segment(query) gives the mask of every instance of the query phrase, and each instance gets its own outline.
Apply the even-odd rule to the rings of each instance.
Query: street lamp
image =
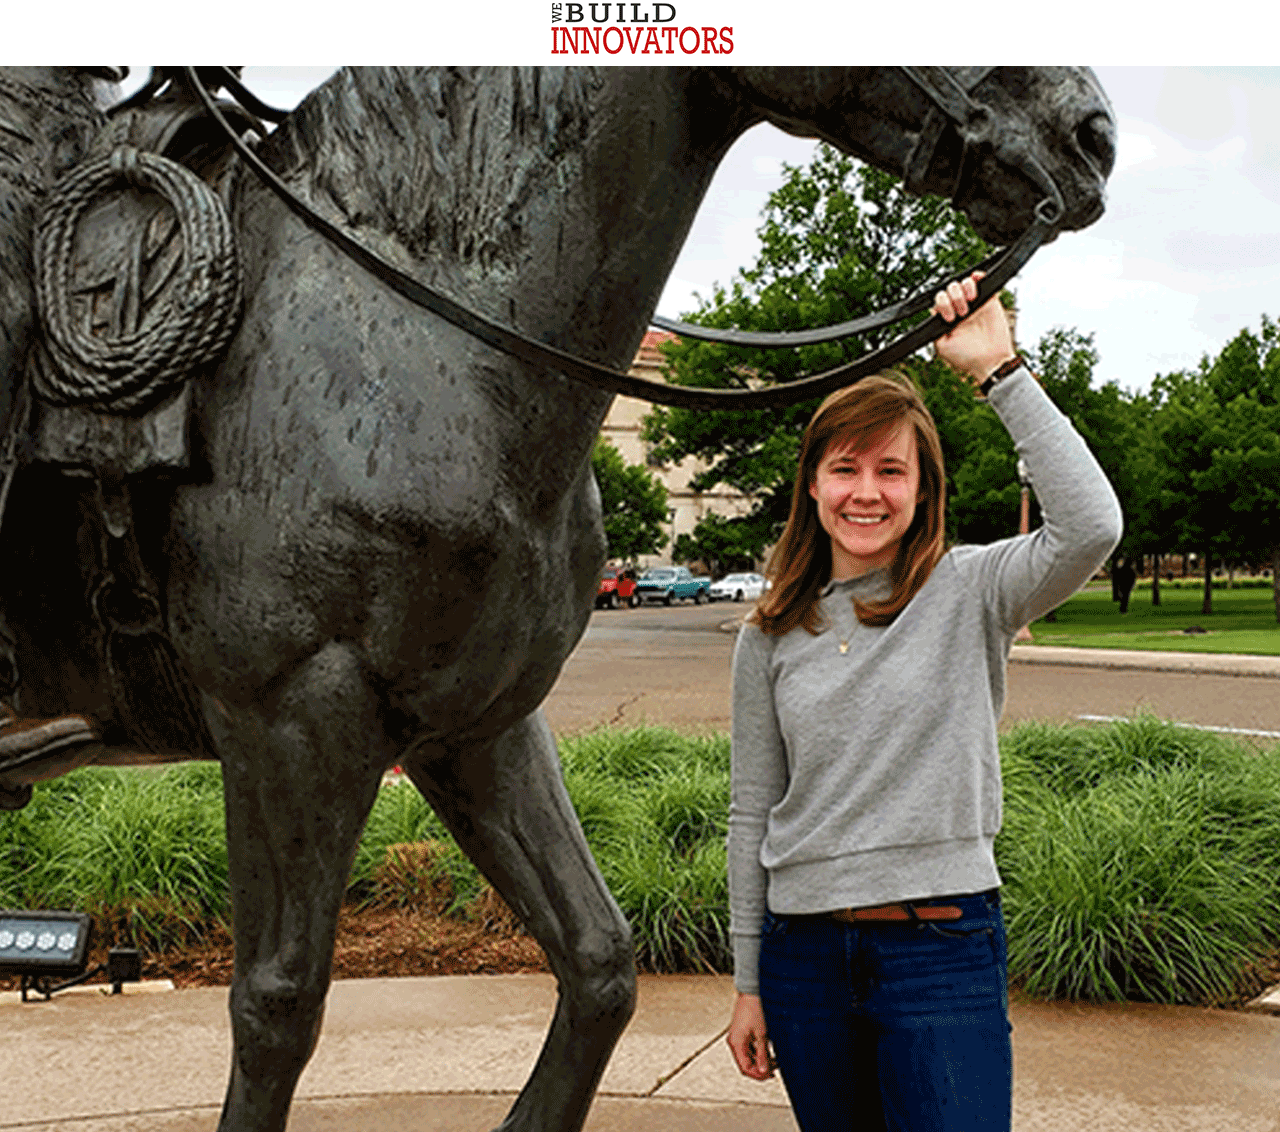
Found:
[[[1029,534],[1029,499],[1031,482],[1029,471],[1024,460],[1019,458],[1017,464],[1017,475],[1021,487],[1020,500],[1020,511],[1019,534]]]
[[[1029,502],[1031,483],[1030,473],[1024,459],[1019,458],[1017,464],[1017,474],[1020,485],[1020,507],[1019,534],[1024,535],[1029,533]],[[1024,625],[1018,631],[1015,637],[1015,641],[1032,641],[1033,637],[1028,626]],[[1046,616],[1045,620],[1054,620],[1054,610]]]

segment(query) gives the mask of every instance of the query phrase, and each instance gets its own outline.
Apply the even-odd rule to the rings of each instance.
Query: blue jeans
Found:
[[[1011,1118],[1012,1062],[1008,1014],[1006,941],[998,890],[915,903],[960,905],[964,917],[954,921],[851,924],[819,916],[765,916],[760,953],[760,989],[768,1036],[801,1132],[1008,1132]]]

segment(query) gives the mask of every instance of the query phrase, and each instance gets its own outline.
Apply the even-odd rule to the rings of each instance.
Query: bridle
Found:
[[[298,217],[401,296],[435,314],[496,349],[530,365],[549,369],[603,390],[659,404],[698,410],[777,409],[825,395],[895,364],[955,327],[934,315],[886,345],[844,365],[782,385],[750,390],[719,390],[661,384],[612,370],[531,338],[479,315],[393,266],[314,211],[271,171],[227,122],[196,68],[184,67],[181,73],[245,164]],[[901,67],[902,71],[929,97],[931,105],[905,168],[907,186],[916,190],[928,170],[947,126],[954,126],[964,146],[952,197],[963,192],[981,151],[989,150],[1025,174],[1046,193],[1035,209],[1032,223],[1012,245],[981,262],[976,269],[985,271],[973,309],[998,293],[1055,231],[1065,211],[1060,190],[1019,137],[995,136],[989,109],[970,95],[993,68]],[[651,324],[692,339],[766,348],[788,348],[827,342],[880,328],[929,310],[937,290],[970,274],[971,269],[946,277],[919,294],[866,317],[823,329],[794,332],[755,332],[712,328],[655,317]],[[199,68],[223,86],[250,112],[273,122],[288,116],[261,103],[228,68]],[[127,104],[135,104],[144,93],[140,90]],[[151,93],[162,84],[152,78]]]

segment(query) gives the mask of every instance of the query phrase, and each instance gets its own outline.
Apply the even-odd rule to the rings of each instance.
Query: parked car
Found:
[[[754,573],[734,573],[726,576],[710,586],[709,593],[711,600],[731,600],[737,602],[759,599],[767,587],[766,579],[762,575]]]
[[[616,609],[625,604],[635,608],[641,601],[635,592],[637,581],[635,572],[628,568],[606,567],[602,572],[595,600],[595,607]]]
[[[694,576],[688,568],[682,567],[660,567],[649,570],[638,579],[636,593],[641,602],[661,601],[670,606],[675,600],[691,599],[698,605],[709,599],[710,578],[706,576]]]

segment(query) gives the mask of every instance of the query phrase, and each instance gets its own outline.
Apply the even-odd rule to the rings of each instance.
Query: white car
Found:
[[[769,585],[762,575],[752,573],[735,573],[726,576],[710,586],[709,597],[716,601],[724,600],[741,601],[758,599]]]

